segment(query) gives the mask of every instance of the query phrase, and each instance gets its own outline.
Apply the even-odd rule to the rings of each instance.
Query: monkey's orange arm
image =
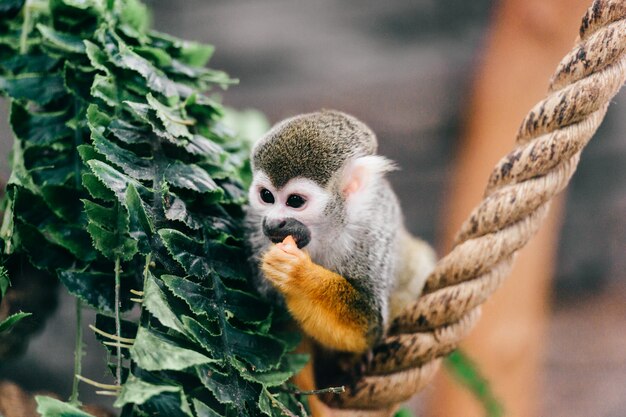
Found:
[[[372,316],[371,311],[363,300],[361,294],[342,276],[312,262],[308,255],[286,239],[284,243],[276,245],[263,257],[262,270],[267,278],[283,293],[289,310],[305,332],[322,345],[335,350],[355,352],[363,352],[373,343],[376,336],[372,330],[376,323],[376,318]]]

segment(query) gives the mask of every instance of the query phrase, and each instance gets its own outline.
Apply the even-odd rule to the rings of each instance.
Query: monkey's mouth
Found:
[[[292,236],[298,248],[301,249],[308,245],[310,242],[310,233],[289,233],[287,234],[280,234],[268,236],[268,237],[274,244],[282,242],[287,236]]]
[[[299,221],[293,218],[288,218],[286,219],[263,221],[263,233],[274,243],[280,243],[288,236],[292,236],[295,241],[299,249],[303,248],[310,243],[311,235],[308,227]]]

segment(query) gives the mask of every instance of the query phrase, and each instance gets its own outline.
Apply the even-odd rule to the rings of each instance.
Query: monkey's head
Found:
[[[249,193],[250,207],[262,220],[262,229],[265,236],[276,244],[289,235],[293,236],[299,248],[320,245],[337,236],[349,222],[350,216],[369,195],[371,187],[383,173],[393,168],[393,163],[376,154],[377,142],[375,135],[366,125],[350,115],[335,111],[324,110],[319,112],[299,115],[278,123],[254,145],[252,156],[253,181]]]

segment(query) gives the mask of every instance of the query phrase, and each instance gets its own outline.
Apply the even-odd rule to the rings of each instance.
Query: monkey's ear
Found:
[[[342,188],[343,192],[346,197],[357,194],[362,191],[368,188],[371,183],[383,177],[385,173],[396,169],[395,163],[379,155],[369,155],[356,158],[348,163],[344,169],[343,175]]]

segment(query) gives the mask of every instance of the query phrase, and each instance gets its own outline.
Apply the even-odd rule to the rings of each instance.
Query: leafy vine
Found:
[[[39,396],[39,411],[43,416],[89,415],[79,409],[78,380],[97,386],[103,395],[114,395],[122,416],[258,416],[302,415],[305,409],[287,387],[288,379],[306,363],[306,356],[289,353],[299,341],[297,336],[280,330],[283,313],[261,301],[250,284],[242,233],[244,187],[247,177],[246,142],[224,127],[222,106],[204,94],[216,86],[224,87],[234,82],[225,73],[205,68],[213,48],[179,39],[148,29],[146,8],[136,0],[11,0],[0,3],[0,91],[11,100],[10,123],[15,135],[12,157],[12,174],[6,189],[5,215],[0,232],[5,257],[25,255],[35,267],[55,274],[76,300],[78,317],[84,304],[99,312],[92,328],[108,350],[115,384],[102,384],[81,373],[82,335],[77,331],[75,385],[69,404]],[[126,312],[136,306],[140,314],[134,321]]]

